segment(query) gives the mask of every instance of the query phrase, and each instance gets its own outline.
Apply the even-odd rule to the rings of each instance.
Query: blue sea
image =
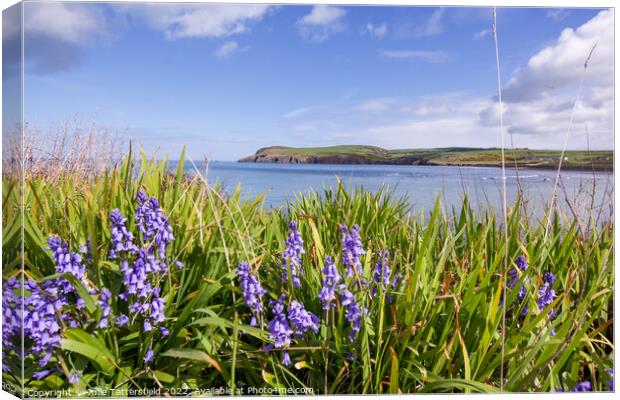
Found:
[[[198,162],[197,167],[210,183],[223,183],[229,192],[240,184],[246,197],[266,193],[266,207],[277,207],[285,205],[287,201],[293,201],[297,193],[322,192],[324,188],[337,185],[338,178],[350,189],[362,187],[373,192],[383,188],[393,191],[396,197],[405,196],[414,211],[429,212],[439,194],[445,207],[460,207],[465,193],[476,210],[483,210],[487,208],[502,209],[502,168],[490,167],[423,166],[367,165],[287,164],[272,164],[225,162],[214,161],[207,164]],[[609,209],[613,195],[613,174],[602,172],[563,171],[558,189],[558,205],[566,211],[567,200],[580,209],[590,209],[592,188],[595,189],[595,208],[601,207],[604,215],[611,215]],[[515,201],[520,185],[528,202],[530,213],[540,216],[551,197],[556,171],[547,169],[522,169],[506,168],[507,197],[509,206]],[[186,172],[195,173],[193,166],[186,164]]]

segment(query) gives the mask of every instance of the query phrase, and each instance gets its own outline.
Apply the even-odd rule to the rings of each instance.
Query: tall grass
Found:
[[[27,358],[25,375],[3,373],[4,379],[20,387],[43,389],[70,389],[74,395],[115,393],[111,391],[154,388],[176,394],[221,387],[240,393],[250,387],[280,390],[295,388],[320,393],[492,392],[500,390],[500,370],[504,370],[504,391],[541,391],[570,390],[578,381],[591,380],[594,390],[607,390],[608,369],[613,367],[613,223],[594,224],[585,232],[577,222],[566,224],[555,213],[546,236],[544,222],[533,224],[521,215],[519,204],[512,204],[507,215],[508,242],[504,241],[502,222],[490,210],[476,215],[466,198],[460,209],[443,210],[440,197],[429,215],[410,210],[407,200],[394,198],[390,192],[347,191],[342,185],[315,194],[299,195],[280,210],[266,210],[263,197],[242,198],[240,187],[226,195],[197,174],[186,175],[183,155],[175,171],[168,170],[168,161],[151,161],[143,154],[135,161],[131,153],[124,160],[89,182],[76,172],[58,180],[37,176],[26,177],[24,192],[24,276],[41,281],[54,273],[53,260],[45,248],[48,235],[58,235],[76,248],[90,238],[94,259],[88,270],[88,279],[119,294],[121,275],[116,264],[106,258],[110,243],[109,212],[118,207],[133,227],[136,195],[140,188],[159,199],[170,219],[175,237],[169,252],[186,267],[172,272],[161,286],[166,305],[166,326],[172,334],[153,343],[154,361],[149,369],[141,360],[149,338],[140,332],[115,328],[95,331],[89,321],[96,321],[99,310],[86,311],[83,330],[64,329],[62,336],[74,345],[61,348],[54,360],[80,369],[84,374],[79,383],[70,386],[65,370],[56,372],[41,380],[31,378],[36,369]],[[341,251],[339,224],[359,224],[367,253],[362,265],[367,277],[372,275],[376,252],[389,249],[391,268],[405,276],[400,288],[363,301],[368,310],[357,339],[350,343],[342,306],[327,320],[318,298],[326,254],[338,260]],[[283,291],[292,295],[323,320],[320,331],[294,342],[290,350],[293,366],[282,366],[280,352],[263,352],[268,340],[265,320],[260,327],[249,327],[249,310],[243,302],[235,271],[238,261],[248,261],[273,300]],[[3,177],[3,279],[19,275],[19,183],[9,177]],[[280,280],[279,258],[290,220],[297,220],[306,248],[301,288],[293,288]],[[556,274],[555,318],[548,319],[549,309],[539,310],[536,302],[544,271]],[[516,256],[525,255],[530,266],[502,302],[505,251],[513,269]],[[527,287],[525,304],[516,301],[519,283]],[[506,308],[505,332],[501,330],[503,304]],[[524,304],[530,311],[526,317],[520,315]],[[19,362],[9,357],[4,362]],[[502,357],[502,333],[505,349]]]
[[[68,122],[47,131],[42,131],[31,125],[17,126],[3,135],[3,146],[2,169],[4,176],[18,176],[21,172],[27,177],[44,177],[48,180],[60,181],[67,175],[76,174],[85,178],[91,179],[103,173],[114,160],[122,159],[124,145],[118,132],[112,131],[105,126],[95,123],[85,126],[78,122]]]

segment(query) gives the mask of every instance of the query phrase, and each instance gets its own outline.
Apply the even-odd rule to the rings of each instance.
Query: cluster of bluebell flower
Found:
[[[111,212],[110,218],[112,237],[112,245],[109,258],[120,260],[120,269],[123,274],[123,284],[125,291],[119,294],[119,298],[127,302],[129,311],[135,316],[131,319],[122,313],[116,317],[116,325],[120,327],[140,319],[145,333],[157,328],[162,336],[167,336],[170,332],[160,324],[165,321],[165,303],[158,285],[168,272],[168,260],[167,248],[174,238],[168,218],[154,196],[150,197],[141,189],[137,195],[138,206],[135,214],[135,218],[139,233],[140,244],[133,243],[135,239],[125,226],[126,219],[117,209]],[[153,352],[150,346],[144,355],[144,362],[148,364],[153,360]],[[177,263],[177,267],[182,267],[182,263]]]
[[[108,258],[118,262],[123,276],[124,291],[117,297],[127,302],[132,318],[124,314],[112,315],[112,293],[107,287],[95,288],[87,276],[87,268],[92,259],[89,239],[77,252],[70,251],[68,244],[56,236],[49,237],[47,250],[51,250],[56,272],[65,276],[38,282],[32,279],[25,280],[22,287],[19,279],[11,278],[3,284],[3,345],[5,349],[13,349],[17,353],[16,343],[22,334],[22,322],[25,344],[25,356],[33,359],[40,369],[32,374],[35,379],[43,379],[54,371],[61,371],[58,366],[50,366],[61,344],[62,333],[65,328],[91,328],[95,331],[112,327],[112,321],[118,328],[140,320],[143,331],[151,331],[157,326],[162,337],[169,334],[166,328],[160,325],[165,319],[165,303],[160,294],[159,283],[167,271],[167,248],[174,238],[169,221],[155,197],[150,198],[140,189],[137,198],[136,222],[140,233],[137,238],[128,230],[126,224],[127,218],[115,209],[109,215],[111,238]],[[87,291],[88,295],[95,296],[99,319],[91,325],[92,315],[86,314],[86,302],[66,276],[71,274]],[[67,378],[70,384],[78,383],[81,375],[78,371],[70,371]],[[144,362],[149,363],[153,358],[153,350],[149,347],[145,353]],[[11,368],[3,362],[3,370],[7,371]]]
[[[362,244],[359,226],[353,225],[350,229],[344,225],[340,227],[342,248],[341,259],[342,266],[346,269],[346,282],[330,255],[325,257],[322,286],[318,294],[318,298],[325,312],[342,307],[346,321],[352,326],[348,337],[353,342],[361,329],[362,317],[368,310],[360,302],[367,293],[371,299],[376,296],[379,288],[391,299],[386,292],[397,287],[403,275],[399,274],[393,277],[389,262],[389,251],[380,252],[373,275],[372,284],[364,279],[361,256],[367,253]],[[281,293],[278,298],[269,302],[272,317],[268,325],[268,337],[271,343],[265,347],[266,352],[276,348],[282,350],[282,361],[284,365],[290,365],[291,361],[288,351],[293,339],[301,339],[310,331],[318,333],[321,322],[317,316],[306,309],[304,305],[289,294]],[[291,220],[287,237],[284,243],[285,248],[281,256],[282,280],[286,282],[291,278],[294,288],[300,288],[303,274],[301,257],[304,253],[303,242],[297,223]],[[263,315],[263,297],[267,292],[260,283],[257,277],[246,262],[238,262],[237,273],[240,280],[244,301],[253,314],[249,325],[257,326],[257,317]]]
[[[554,289],[552,287],[556,279],[553,273],[549,272],[543,273],[543,283],[538,290],[538,297],[536,301],[540,312],[544,311],[548,306],[552,304],[557,296]],[[527,260],[523,255],[519,255],[515,260],[516,268],[511,269],[508,273],[510,279],[507,286],[511,289],[515,288],[516,284],[520,279],[520,275],[525,273],[528,268]],[[525,301],[527,293],[526,287],[522,284],[521,284],[517,295],[519,303],[521,304]],[[548,312],[548,318],[552,320],[555,315],[555,309],[551,308]],[[529,311],[527,306],[523,304],[522,311],[522,315],[526,316]],[[529,284],[529,279],[527,275],[523,281],[525,284]],[[551,329],[550,333],[553,337],[555,335],[555,331]]]
[[[278,299],[269,301],[273,317],[269,322],[269,339],[273,342],[265,347],[265,351],[269,352],[273,349],[283,349],[282,358],[283,365],[291,365],[290,354],[285,350],[290,346],[292,337],[301,339],[308,330],[318,333],[320,320],[317,316],[306,310],[303,304],[296,300],[292,299],[287,309],[286,305],[287,297],[283,292]],[[290,274],[295,289],[301,286],[300,274],[304,272],[301,268],[301,257],[304,253],[302,237],[294,220],[289,225],[289,234],[284,243],[285,249],[281,256],[282,280],[287,282]],[[252,272],[249,264],[245,262],[239,262],[237,266],[237,273],[239,277],[245,303],[252,312],[251,326],[257,326],[257,317],[263,315],[263,297],[266,293],[256,275]]]
[[[76,295],[74,286],[64,277],[44,280],[40,283],[33,279],[24,279],[23,286],[20,280],[13,277],[7,280],[3,286],[3,345],[5,349],[18,350],[14,342],[21,339],[23,328],[24,356],[32,358],[40,369],[32,374],[37,379],[42,379],[53,371],[49,366],[56,350],[60,347],[62,326],[77,327],[84,323],[78,314],[84,307],[83,300]],[[89,289],[89,294],[98,295],[97,291],[90,287],[86,279],[86,267],[81,253],[70,251],[68,243],[64,243],[60,238],[54,236],[49,238],[47,248],[52,251],[52,259],[54,260],[56,273],[72,275],[85,287]],[[3,370],[9,372],[10,368],[3,360]],[[84,254],[88,249],[85,245],[81,250]],[[71,304],[75,304],[75,309],[71,308]]]

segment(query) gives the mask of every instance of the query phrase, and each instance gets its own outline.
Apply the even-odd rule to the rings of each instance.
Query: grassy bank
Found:
[[[240,189],[226,197],[199,176],[183,176],[183,156],[176,171],[168,171],[165,162],[149,162],[144,155],[136,178],[130,155],[122,164],[89,182],[72,173],[52,182],[41,176],[27,180],[24,189],[24,279],[32,281],[31,288],[67,282],[66,301],[50,318],[59,318],[58,345],[44,349],[51,358],[41,367],[41,352],[26,356],[24,381],[19,376],[19,358],[5,345],[3,381],[37,390],[68,389],[73,395],[126,395],[130,392],[186,394],[222,387],[234,393],[254,394],[249,390],[284,393],[293,388],[299,393],[379,393],[468,392],[546,391],[569,390],[587,379],[594,390],[608,390],[609,369],[613,367],[613,225],[609,221],[583,233],[577,224],[566,225],[553,218],[549,231],[522,218],[514,204],[509,215],[509,265],[504,267],[504,241],[498,215],[475,215],[466,200],[460,209],[444,210],[439,199],[429,216],[411,211],[406,202],[391,197],[389,193],[347,192],[341,187],[328,190],[322,195],[301,196],[279,212],[264,209],[262,198],[242,199]],[[8,177],[3,178],[3,303],[7,297],[7,283],[11,277],[19,277],[20,241],[19,185]],[[145,252],[151,251],[168,268],[148,274],[149,285],[160,290],[143,298],[122,295],[128,291],[127,270],[138,264],[138,250],[127,250],[128,237],[117,228],[122,225],[133,235],[131,242]],[[271,322],[279,319],[276,301],[280,296],[292,330],[294,301],[316,316],[305,332],[296,328],[288,343],[278,347]],[[82,258],[71,262],[85,268],[84,276],[59,271],[57,254],[47,249],[50,235],[69,243],[65,251]],[[328,311],[318,295],[326,285],[328,256],[332,257],[345,289],[338,288]],[[164,319],[153,322],[152,311],[140,314],[130,304],[151,304],[156,296],[164,306]],[[154,237],[140,230],[146,203],[140,190],[158,200],[159,207],[147,209],[146,232],[155,228]],[[359,241],[342,243],[343,225],[350,229],[359,224]],[[291,266],[299,255],[299,285],[295,284],[292,268],[282,280],[282,261]],[[348,277],[346,264],[352,263],[350,247],[359,258],[353,275]],[[239,264],[249,263],[251,280],[240,279]],[[302,238],[304,253],[283,253]],[[112,226],[110,219],[116,208],[127,220]],[[174,238],[157,236],[169,225]],[[263,290],[248,296],[248,285],[255,288],[258,283]],[[508,281],[507,297],[503,303],[503,275]],[[519,256],[525,257],[528,268],[516,264]],[[25,337],[27,347],[33,345],[34,337]],[[120,325],[120,315],[127,315],[129,320]],[[541,302],[541,289],[550,301]],[[263,304],[260,313],[252,298]],[[383,266],[377,280],[377,263]],[[254,316],[258,326],[250,326]]]
[[[456,147],[452,148],[418,149],[404,149],[388,150],[374,146],[352,145],[342,145],[340,146],[305,148],[294,148],[278,146],[259,149],[255,155],[243,158],[242,162],[310,163],[363,164],[434,165],[489,166],[501,166],[501,150],[496,148],[489,149]],[[600,170],[613,171],[613,151],[566,151],[562,159],[560,150],[510,149],[505,152],[507,166],[512,167],[516,165],[521,168],[557,168],[560,158],[564,169]]]

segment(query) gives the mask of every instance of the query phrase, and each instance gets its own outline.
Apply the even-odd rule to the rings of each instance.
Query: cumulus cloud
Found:
[[[433,51],[411,50],[385,50],[380,53],[385,57],[392,58],[415,58],[420,59],[434,63],[440,63],[448,61],[449,57],[447,52],[443,51]]]
[[[613,10],[604,10],[589,21],[576,29],[566,28],[555,43],[543,49],[529,59],[528,63],[512,75],[503,89],[504,109],[504,121],[509,133],[521,135],[538,135],[552,141],[566,134],[570,117],[579,89],[580,82],[583,77],[583,88],[573,116],[573,130],[586,124],[600,146],[610,148],[613,142]],[[497,125],[499,111],[498,102],[494,101],[479,113],[480,123],[485,126]],[[584,73],[584,64],[588,58],[587,68]]]
[[[81,62],[83,49],[111,36],[109,25],[100,6],[93,4],[84,4],[53,2],[28,2],[24,4],[23,14],[25,50],[24,55],[25,68],[29,73],[44,74],[71,70]],[[6,17],[8,24],[3,27],[3,43],[8,49],[21,45],[19,35],[21,22],[15,23]],[[5,71],[14,76],[18,69],[9,67],[9,63],[2,63],[6,65]],[[3,21],[5,16],[11,15],[3,12]]]
[[[384,37],[387,32],[387,24],[385,23],[380,24],[382,25],[375,25],[369,22],[366,27],[366,29],[368,33],[371,37],[380,38]]]
[[[597,45],[588,63],[585,79],[589,84],[602,85],[611,85],[613,77],[613,10],[605,10],[575,30],[571,28],[565,28],[554,45],[545,48],[529,59],[527,65],[512,76],[505,87],[503,95],[507,101],[523,101],[542,97],[569,87],[576,86],[580,80],[583,72],[584,63],[592,48]]]
[[[24,29],[26,35],[39,36],[59,40],[66,43],[80,45],[88,43],[100,36],[107,33],[106,22],[101,8],[86,4],[75,4],[55,2],[37,2],[35,3],[25,3],[24,16]]]
[[[344,25],[343,21],[346,11],[342,8],[326,5],[317,5],[312,8],[310,13],[304,16],[297,21],[297,26],[302,37],[307,40],[313,42],[322,42],[328,39],[331,35],[344,30]]]

